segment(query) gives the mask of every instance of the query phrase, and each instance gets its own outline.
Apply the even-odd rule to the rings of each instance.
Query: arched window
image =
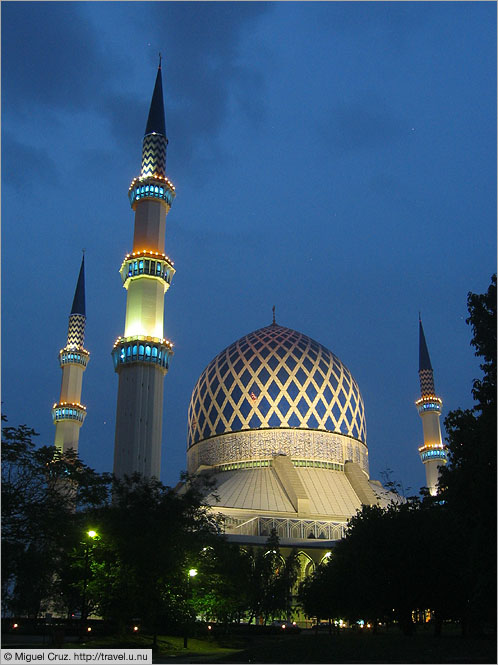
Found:
[[[146,359],[150,359],[151,353],[151,347],[148,345],[146,345],[145,349],[145,353]]]
[[[138,355],[139,359],[143,359],[144,355],[144,345],[140,343],[138,351]]]

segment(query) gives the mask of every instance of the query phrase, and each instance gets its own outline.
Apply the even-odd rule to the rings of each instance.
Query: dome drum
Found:
[[[220,471],[236,468],[252,468],[260,461],[262,466],[269,466],[273,457],[280,454],[288,455],[296,466],[312,466],[342,470],[345,462],[349,460],[357,463],[367,476],[369,475],[368,450],[364,443],[337,433],[298,429],[281,429],[274,429],[244,431],[216,436],[200,442],[190,447],[187,453],[187,464],[188,472],[193,474],[202,466],[214,467]]]

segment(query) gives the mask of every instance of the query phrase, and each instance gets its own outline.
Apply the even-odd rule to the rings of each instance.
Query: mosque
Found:
[[[343,537],[348,520],[364,505],[385,505],[393,498],[378,481],[370,479],[365,410],[359,386],[345,364],[326,347],[302,333],[276,323],[274,311],[272,322],[232,343],[212,359],[201,374],[193,390],[188,412],[187,471],[195,477],[210,476],[216,487],[206,491],[205,504],[223,516],[227,539],[245,545],[263,545],[273,529],[278,534],[283,555],[297,548],[303,577],[330,553],[334,543]],[[116,340],[112,353],[118,384],[114,460],[114,474],[119,478],[137,471],[147,477],[160,477],[164,379],[173,353],[173,345],[163,337],[164,298],[175,272],[173,261],[165,254],[165,220],[175,198],[175,188],[166,175],[166,137],[161,68],[159,64],[143,142],[141,172],[129,187],[128,195],[135,217],[133,248],[124,258],[119,272],[127,295],[124,335]],[[87,412],[81,400],[83,374],[90,356],[84,348],[85,306],[83,258],[69,321],[67,343],[58,356],[62,370],[61,398],[52,411],[56,428],[55,445],[63,452],[78,449],[79,432]],[[423,423],[424,444],[418,451],[426,470],[427,488],[435,494],[439,467],[448,461],[440,430],[441,399],[435,395],[433,372],[422,325],[420,320],[419,374],[422,397],[415,403]]]

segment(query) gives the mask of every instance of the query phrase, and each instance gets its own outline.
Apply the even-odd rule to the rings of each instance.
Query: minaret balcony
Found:
[[[79,365],[85,367],[87,366],[89,360],[90,354],[87,350],[81,348],[79,349],[74,349],[69,347],[65,347],[59,351],[59,362],[61,367],[68,365]]]
[[[129,337],[119,337],[116,341],[112,353],[115,371],[119,371],[122,366],[137,363],[144,363],[157,365],[166,373],[169,368],[169,360],[173,353],[173,344],[167,340],[141,335]]]
[[[133,210],[138,202],[146,199],[159,200],[165,203],[169,210],[175,196],[175,188],[169,179],[158,174],[151,177],[138,177],[134,179],[130,185],[128,194],[131,206]]]
[[[69,402],[60,402],[53,405],[52,412],[52,416],[54,424],[64,421],[77,421],[82,424],[86,416],[86,408],[79,403]]]
[[[430,396],[425,396],[416,401],[415,404],[420,415],[430,412],[436,412],[438,415],[441,414],[442,408],[442,400],[438,397],[432,395]]]
[[[125,288],[128,288],[129,282],[132,279],[144,277],[155,278],[162,280],[165,292],[169,288],[175,271],[173,262],[164,254],[158,252],[146,250],[127,254],[120,268],[120,274]]]
[[[446,451],[446,447],[442,444],[435,445],[424,445],[419,448],[419,452],[421,460],[424,463],[433,460],[446,464],[448,460]]]

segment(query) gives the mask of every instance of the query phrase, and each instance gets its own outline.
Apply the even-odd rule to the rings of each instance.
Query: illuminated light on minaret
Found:
[[[83,256],[69,320],[68,332],[66,346],[59,352],[59,361],[62,371],[62,382],[59,402],[53,405],[52,412],[53,421],[56,428],[54,444],[63,455],[72,449],[74,453],[78,454],[79,432],[86,416],[86,408],[81,403],[82,382],[83,374],[88,363],[90,354],[84,347],[84,339],[86,319],[85,298],[84,254]]]
[[[424,445],[419,448],[420,457],[425,467],[426,475],[426,485],[432,495],[437,494],[437,487],[439,472],[439,467],[447,463],[446,447],[442,441],[440,425],[440,417],[442,409],[442,400],[435,393],[433,371],[428,351],[421,320],[419,318],[419,374],[421,393],[421,398],[415,402],[418,412],[422,419],[424,440]]]
[[[123,337],[117,339],[112,354],[115,370],[119,375],[114,454],[114,473],[119,479],[137,472],[146,477],[160,478],[164,377],[167,372],[173,345],[163,337],[164,313],[164,296],[170,285],[175,271],[172,262],[164,252],[166,217],[175,196],[175,188],[166,176],[166,150],[168,142],[166,137],[161,72],[161,62],[158,70],[143,142],[141,172],[131,183],[128,194],[131,206],[135,213],[133,249],[125,258],[120,269],[123,285],[127,292],[125,328]]]

